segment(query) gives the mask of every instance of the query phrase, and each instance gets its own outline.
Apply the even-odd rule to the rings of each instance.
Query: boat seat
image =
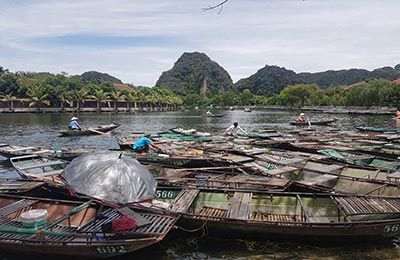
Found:
[[[353,156],[345,157],[345,159],[352,160],[357,160],[370,159],[374,159],[375,157],[376,156],[368,155],[355,155],[357,156]]]
[[[380,167],[387,167],[394,166],[398,166],[400,165],[400,161],[392,161],[394,162],[389,162],[378,164],[373,164],[373,166]]]
[[[16,202],[1,208],[0,209],[0,216],[5,216],[9,214],[17,211],[24,208],[29,206],[32,205],[37,202],[37,200],[23,199]]]
[[[196,214],[195,218],[200,219],[204,218],[202,217],[220,218],[226,218],[228,210],[224,209],[211,207],[205,206],[203,206]]]
[[[292,158],[294,159],[281,160],[280,163],[284,165],[291,165],[295,164],[306,161],[302,158]]]
[[[396,172],[392,172],[394,173],[387,174],[387,179],[390,180],[399,181],[400,179],[400,172],[398,171]]]
[[[198,194],[199,192],[199,190],[195,189],[186,189],[181,192],[179,197],[172,206],[171,209],[172,211],[179,212],[186,212]]]
[[[252,212],[249,218],[249,220],[263,221],[278,222],[300,222],[301,220],[299,215],[293,214],[279,214],[273,213],[275,214],[260,212],[255,212],[257,211],[253,212]]]
[[[230,207],[228,211],[228,218],[240,219],[244,220],[248,219],[249,215],[250,204],[252,196],[252,193],[242,192],[235,192],[233,198],[232,198]]]
[[[35,173],[29,175],[31,176],[50,176],[57,175],[62,173],[63,169],[58,169],[60,170],[45,171],[42,173]]]
[[[283,174],[292,172],[298,169],[298,168],[290,166],[285,166],[283,167],[271,170],[270,169],[267,173],[270,175],[274,176]]]
[[[317,177],[313,178],[309,180],[305,180],[297,181],[300,183],[309,186],[314,185],[321,184],[328,181],[333,180],[338,178],[339,177],[335,175],[325,174],[324,174]]]

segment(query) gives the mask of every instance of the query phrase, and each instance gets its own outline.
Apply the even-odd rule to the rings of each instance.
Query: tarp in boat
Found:
[[[69,165],[64,170],[61,175],[66,183],[73,191],[109,203],[122,205],[130,203],[140,202],[154,198],[157,184],[152,174],[135,159],[128,156],[124,156],[115,152],[94,152],[96,153],[85,154],[73,159]]]

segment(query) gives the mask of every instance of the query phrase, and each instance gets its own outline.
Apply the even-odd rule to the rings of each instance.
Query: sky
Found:
[[[136,85],[154,86],[161,73],[172,68],[177,59],[185,52],[202,52],[228,71],[234,82],[250,76],[266,65],[274,65],[298,72],[316,72],[354,68],[373,69],[388,66],[393,67],[400,62],[400,33],[399,0],[230,0],[220,9],[204,11],[206,7],[218,4],[218,0],[35,0],[0,0],[0,66],[12,72],[23,71],[60,73],[65,72],[69,75],[79,75],[86,71],[97,71],[115,76],[124,82]]]

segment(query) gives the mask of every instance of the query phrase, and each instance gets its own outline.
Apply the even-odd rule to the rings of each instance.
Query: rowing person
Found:
[[[300,113],[299,117],[295,120],[298,122],[305,122],[306,120],[305,114],[304,113]]]
[[[71,118],[69,124],[69,129],[74,130],[81,130],[80,124],[78,122],[78,118],[74,116],[74,117]]]

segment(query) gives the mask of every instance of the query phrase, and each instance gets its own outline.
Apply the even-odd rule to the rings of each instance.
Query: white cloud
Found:
[[[3,0],[0,16],[0,65],[13,71],[47,71],[55,73],[65,71],[72,75],[82,73],[88,70],[97,70],[118,77],[125,82],[152,86],[164,70],[169,70],[183,52],[198,51],[203,52],[226,69],[235,81],[249,76],[267,64],[281,66],[299,72],[309,71],[313,72],[356,67],[370,69],[400,63],[398,47],[400,36],[397,31],[400,25],[397,13],[400,7],[400,2],[396,0],[355,0],[351,1],[341,0],[230,0],[224,7],[220,16],[217,10],[204,12],[200,8],[217,3],[217,0],[188,1],[168,0],[71,0],[67,1],[45,0]],[[112,40],[114,36],[118,39],[128,38],[123,44],[113,43],[102,45],[99,41]],[[79,44],[79,36],[89,36],[89,44]],[[144,41],[139,44],[135,41]]]

